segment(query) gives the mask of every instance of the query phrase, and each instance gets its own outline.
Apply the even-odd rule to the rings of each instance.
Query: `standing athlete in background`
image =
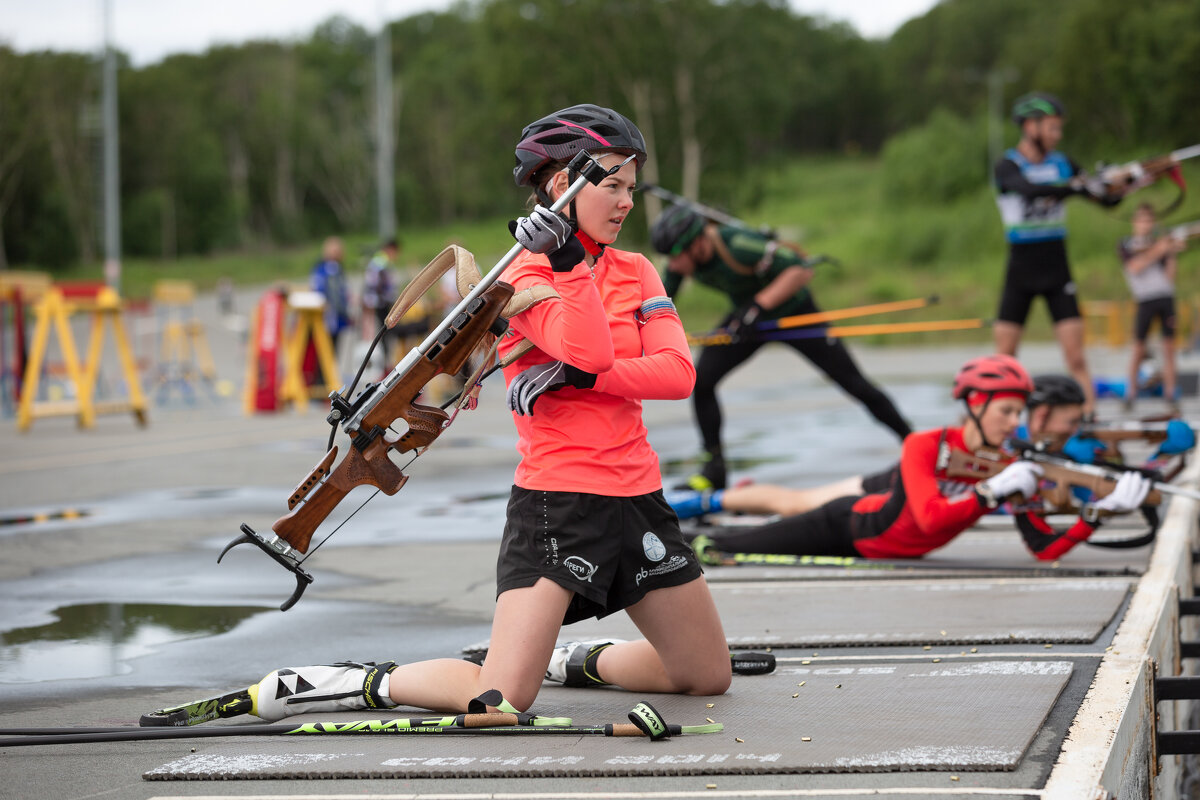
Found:
[[[735,308],[720,326],[733,338],[729,344],[703,347],[697,363],[697,380],[693,396],[694,414],[701,433],[705,462],[700,473],[688,479],[687,488],[702,490],[725,488],[727,473],[721,438],[722,413],[715,390],[719,382],[768,342],[753,335],[755,322],[819,311],[807,286],[813,274],[796,251],[764,235],[732,226],[712,224],[692,209],[673,204],[652,225],[651,236],[653,247],[670,258],[664,282],[668,296],[674,296],[687,276],[725,293]],[[820,337],[783,340],[861,404],[901,440],[912,430],[888,396],[862,374],[845,344],[838,338]]]
[[[1163,396],[1175,414],[1179,411],[1176,393],[1176,360],[1175,337],[1176,332],[1175,281],[1177,270],[1177,255],[1186,247],[1183,240],[1171,235],[1155,236],[1156,215],[1152,206],[1144,203],[1137,206],[1132,219],[1132,235],[1123,238],[1118,245],[1118,252],[1129,288],[1137,304],[1133,348],[1123,405],[1126,411],[1132,410],[1137,397],[1139,368],[1146,355],[1146,341],[1154,319],[1159,319],[1162,343],[1162,367]]]
[[[1102,191],[1091,191],[1076,162],[1054,149],[1062,138],[1064,106],[1051,94],[1034,92],[1017,99],[1012,116],[1021,131],[1021,139],[995,166],[997,201],[1009,246],[1004,285],[993,333],[997,352],[1016,356],[1032,300],[1040,295],[1046,299],[1067,369],[1086,391],[1085,413],[1093,412],[1094,390],[1084,354],[1084,326],[1067,257],[1064,199],[1081,194],[1105,205],[1116,203]]]

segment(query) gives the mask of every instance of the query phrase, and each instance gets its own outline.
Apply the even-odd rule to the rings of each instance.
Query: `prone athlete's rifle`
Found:
[[[1182,161],[1200,156],[1200,144],[1176,150],[1166,154],[1118,165],[1098,165],[1094,178],[1098,183],[1102,194],[1114,198],[1120,198],[1154,183],[1162,177],[1169,177],[1179,187],[1179,193],[1175,200],[1165,209],[1157,213],[1160,215],[1168,213],[1178,207],[1182,201],[1186,190],[1186,185],[1179,167]]]
[[[997,474],[1016,460],[1024,460],[1039,464],[1042,470],[1042,481],[1054,484],[1040,487],[1038,493],[1043,502],[1043,507],[1033,512],[1043,515],[1078,512],[1078,504],[1070,490],[1076,487],[1086,489],[1098,499],[1110,494],[1124,472],[1136,471],[1152,479],[1152,487],[1144,501],[1144,505],[1160,505],[1164,495],[1178,495],[1200,500],[1200,493],[1162,482],[1158,472],[1131,466],[1086,464],[1076,462],[1063,455],[1045,451],[1044,446],[1011,438],[1007,444],[1009,452],[983,449],[970,454],[951,449],[942,466],[947,476],[982,480]]]
[[[1094,439],[1104,444],[1106,448],[1103,454],[1106,459],[1120,459],[1119,443],[1127,441],[1139,441],[1151,444],[1160,444],[1168,439],[1168,426],[1172,419],[1150,418],[1141,420],[1116,422],[1101,424],[1092,423],[1081,426],[1077,434],[1081,438]]]
[[[297,602],[313,578],[303,567],[314,532],[350,491],[359,485],[371,485],[388,495],[395,494],[409,478],[389,457],[389,451],[421,455],[469,402],[467,390],[463,392],[454,413],[415,402],[427,383],[440,373],[456,374],[479,345],[490,336],[498,339],[509,326],[502,314],[513,295],[513,287],[497,279],[524,249],[516,244],[463,298],[419,345],[411,350],[381,382],[370,383],[353,398],[357,377],[348,389],[330,394],[331,411],[326,420],[332,428],[328,453],[288,497],[289,512],[272,524],[275,535],[269,539],[243,523],[240,534],[225,547],[217,561],[238,544],[252,543],[295,576],[297,585],[291,597],[279,607],[285,611]],[[597,184],[625,163],[607,171],[584,150],[567,167],[580,175],[550,209],[560,213],[587,183]],[[392,327],[415,297],[412,284],[400,296],[387,317],[386,326]],[[338,425],[351,439],[345,456],[333,467],[339,449],[331,443]],[[401,434],[389,427],[401,419],[408,428]],[[482,377],[482,366],[468,383],[468,389]]]

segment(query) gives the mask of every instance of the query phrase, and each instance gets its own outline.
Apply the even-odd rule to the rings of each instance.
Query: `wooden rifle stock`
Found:
[[[513,287],[498,280],[483,293],[473,305],[456,317],[438,339],[364,416],[345,456],[331,471],[330,466],[337,456],[338,448],[334,446],[293,492],[288,501],[290,512],[276,521],[272,527],[277,536],[299,552],[306,554],[314,531],[352,489],[368,483],[388,495],[397,493],[409,477],[388,457],[391,450],[403,453],[428,447],[451,420],[443,409],[418,403],[416,399],[428,382],[440,373],[454,374],[460,371],[481,340],[494,330],[504,308],[513,295]],[[390,426],[401,419],[407,424],[407,430],[394,439],[385,435]],[[363,393],[382,391],[377,384],[367,388]]]
[[[948,477],[982,480],[994,476],[1019,458],[1037,463],[1042,471],[1042,482],[1038,494],[1045,502],[1046,509],[1041,513],[1067,513],[1077,510],[1071,491],[1074,487],[1088,489],[1096,500],[1111,493],[1117,483],[1117,478],[1084,469],[1090,465],[1080,465],[1074,469],[1065,457],[1049,454],[1040,457],[1035,451],[1027,451],[1016,457],[994,450],[984,449],[971,454],[952,449],[944,467]],[[1162,493],[1153,487],[1143,502],[1147,505],[1159,505],[1162,501]],[[1016,497],[1014,501],[1018,506],[1024,502],[1024,498]]]

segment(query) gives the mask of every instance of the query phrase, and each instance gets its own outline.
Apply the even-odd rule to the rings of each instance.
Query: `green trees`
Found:
[[[512,212],[524,199],[508,181],[513,140],[522,125],[554,108],[587,101],[613,106],[634,118],[647,134],[654,157],[647,178],[719,205],[751,206],[762,189],[746,180],[747,170],[792,154],[883,152],[887,196],[897,203],[921,193],[950,201],[985,183],[988,80],[1003,91],[1001,106],[1035,86],[1061,94],[1070,109],[1069,150],[1081,158],[1123,159],[1189,143],[1200,129],[1200,85],[1193,66],[1200,58],[1200,6],[1192,0],[1148,0],[1135,8],[1120,0],[946,0],[884,41],[865,40],[846,25],[798,15],[784,0],[478,0],[397,20],[390,25],[396,117],[396,208],[402,224],[443,223]],[[123,239],[128,255],[172,256],[315,239],[330,233],[370,231],[374,226],[372,32],[335,16],[299,43],[251,42],[120,70]],[[48,267],[97,261],[98,67],[89,56],[63,53],[18,54],[0,44],[0,262]]]

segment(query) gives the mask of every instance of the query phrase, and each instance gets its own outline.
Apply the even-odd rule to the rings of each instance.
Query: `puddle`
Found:
[[[248,618],[272,609],[256,606],[214,607],[150,604],[95,603],[61,607],[53,612],[58,619],[48,624],[10,630],[0,634],[0,683],[25,683],[49,680],[88,678],[122,675],[131,671],[129,660],[152,653],[170,642],[213,636],[229,631]]]

